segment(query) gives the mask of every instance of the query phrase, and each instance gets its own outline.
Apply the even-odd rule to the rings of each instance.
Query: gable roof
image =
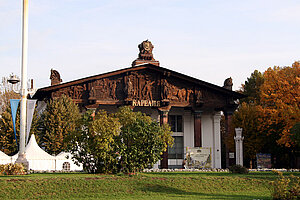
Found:
[[[97,79],[105,78],[133,71],[137,71],[145,69],[150,69],[156,71],[160,73],[166,73],[173,77],[181,79],[195,84],[204,87],[214,90],[227,95],[232,96],[237,99],[246,97],[243,94],[233,91],[224,88],[195,78],[175,71],[163,67],[159,67],[155,65],[149,63],[145,63],[143,64],[137,65],[133,67],[124,68],[119,70],[114,71],[96,75],[91,76],[63,83],[38,89],[36,93],[33,98],[40,95],[38,94],[40,93],[47,92],[74,85],[80,84],[82,83],[91,81]]]

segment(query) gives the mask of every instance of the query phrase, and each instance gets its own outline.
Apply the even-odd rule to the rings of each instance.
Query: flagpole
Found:
[[[26,115],[27,97],[28,93],[27,86],[27,60],[28,56],[27,52],[28,48],[28,0],[23,0],[23,5],[22,36],[22,55],[21,76],[21,93],[20,118],[20,135],[19,154],[16,163],[20,163],[24,164],[27,169],[28,167],[28,162],[26,158],[25,145],[26,123]]]

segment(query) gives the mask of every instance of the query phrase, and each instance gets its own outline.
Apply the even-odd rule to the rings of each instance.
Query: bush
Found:
[[[92,118],[89,112],[82,116],[81,128],[79,131],[72,133],[69,143],[69,149],[76,163],[82,163],[85,171],[89,173],[117,173],[121,172],[129,174],[141,171],[147,167],[152,166],[160,159],[163,152],[167,150],[167,144],[171,145],[173,144],[173,140],[169,126],[162,126],[151,118],[140,112],[134,112],[128,107],[121,107],[117,113],[111,114],[107,114],[105,111],[101,110]]]
[[[18,163],[15,164],[9,163],[10,164],[0,165],[0,175],[22,175],[26,174],[26,173],[25,169],[23,165]]]
[[[272,182],[273,187],[272,190],[272,195],[273,199],[278,200],[287,200],[298,199],[300,196],[300,178],[292,175],[289,177],[284,177],[282,173],[283,172],[276,171],[272,171],[277,174],[279,175],[278,179]]]
[[[247,168],[240,165],[234,165],[229,167],[229,171],[232,173],[245,174],[247,174],[249,171]]]

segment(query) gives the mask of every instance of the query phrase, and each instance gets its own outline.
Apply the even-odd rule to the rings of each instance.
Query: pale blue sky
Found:
[[[295,61],[300,59],[300,1],[281,0],[184,0],[52,0],[29,0],[29,48],[28,77],[35,79],[37,87],[50,86],[50,69],[53,68],[59,71],[64,82],[123,68],[129,67],[138,54],[137,45],[148,38],[154,45],[154,58],[160,61],[162,67],[168,68],[217,85],[222,86],[225,79],[232,76],[234,84],[234,89],[238,89],[250,74],[256,69],[263,71],[269,67],[290,65]],[[0,0],[0,77],[7,76],[12,72],[20,75],[21,45],[21,18],[22,0]]]

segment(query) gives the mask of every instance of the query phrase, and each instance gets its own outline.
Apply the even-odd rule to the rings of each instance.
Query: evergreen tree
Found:
[[[244,102],[254,104],[259,104],[260,102],[260,88],[261,86],[264,82],[264,78],[262,73],[257,70],[255,70],[247,80],[242,86],[242,93],[247,96],[247,97],[241,100],[241,102]]]
[[[0,150],[5,153],[9,155],[12,155],[18,152],[18,147],[16,143],[14,132],[12,118],[11,112],[11,108],[7,106],[6,105],[6,110],[1,114],[0,121]],[[19,111],[18,109],[16,120],[16,134],[18,142],[19,142],[20,118]]]
[[[41,146],[44,147],[47,152],[51,154],[57,154],[61,152],[66,150],[67,146],[67,139],[76,129],[78,125],[78,121],[80,118],[79,108],[77,106],[70,97],[64,95],[56,99],[50,100],[47,104],[45,111],[41,114],[39,137]]]

